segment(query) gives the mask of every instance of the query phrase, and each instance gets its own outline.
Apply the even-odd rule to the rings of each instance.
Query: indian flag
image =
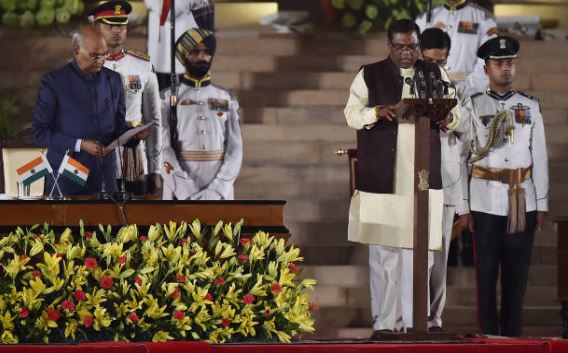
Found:
[[[21,183],[25,186],[29,185],[35,181],[43,177],[49,173],[52,173],[53,171],[50,165],[45,156],[42,154],[38,157],[19,168],[16,171],[19,177]]]
[[[58,171],[58,173],[81,185],[81,186],[85,185],[88,177],[89,169],[79,162],[68,155],[65,156]]]

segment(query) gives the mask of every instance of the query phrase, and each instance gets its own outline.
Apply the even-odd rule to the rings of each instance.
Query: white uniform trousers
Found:
[[[382,245],[369,245],[370,292],[371,300],[371,310],[374,330],[388,329],[393,331],[401,329],[401,311],[400,278],[402,263],[401,248],[381,246]]]
[[[433,261],[434,261],[431,271],[429,284],[430,300],[430,313],[428,323],[428,327],[442,327],[442,315],[446,300],[447,263],[453,223],[455,212],[455,205],[444,205],[443,218],[442,251],[434,251]]]

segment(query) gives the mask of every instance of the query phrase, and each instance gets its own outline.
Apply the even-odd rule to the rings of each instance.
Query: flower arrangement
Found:
[[[366,33],[375,26],[383,29],[387,29],[393,20],[408,18],[414,19],[425,10],[425,0],[331,0],[333,6],[341,12],[340,21],[341,26],[346,29],[352,31],[361,35]]]
[[[240,237],[242,221],[234,225],[219,223],[213,227],[204,227],[196,220],[190,224],[151,225],[147,235],[140,235],[136,225],[122,227],[114,236],[110,227],[87,231],[81,222],[78,232],[67,229],[58,235],[47,225],[37,225],[28,230],[19,228],[0,239],[0,343],[37,342],[79,342],[109,340],[130,341],[204,340],[215,343],[242,341],[248,339],[290,342],[293,337],[314,330],[311,310],[316,306],[309,302],[304,289],[314,287],[315,280],[297,278],[301,268],[296,263],[303,260],[298,249],[261,231],[250,238]]]

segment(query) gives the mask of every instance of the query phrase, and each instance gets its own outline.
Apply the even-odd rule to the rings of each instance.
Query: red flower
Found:
[[[179,289],[180,288],[176,288],[171,294],[171,297],[175,299],[180,297],[181,293]]]
[[[178,273],[177,275],[176,273],[176,280],[180,283],[185,283],[186,281],[186,277],[183,275]]]
[[[173,315],[175,319],[179,320],[183,320],[185,318],[185,314],[182,312],[184,311],[176,310]]]
[[[188,239],[186,238],[182,238],[180,241],[181,244],[184,245],[188,243]]]
[[[34,270],[32,273],[32,277],[35,278],[41,278],[42,274],[41,271],[37,270]]]
[[[91,239],[93,237],[93,233],[89,231],[85,231],[84,234],[84,235],[87,239]]]
[[[55,255],[59,258],[63,258],[66,256],[64,254],[60,253],[56,253]]]
[[[319,308],[317,304],[313,302],[310,302],[309,305],[310,311],[314,311],[314,312],[319,310]]]
[[[47,311],[47,315],[48,319],[52,321],[56,321],[60,318],[60,314],[59,311],[53,308],[49,308]]]
[[[278,283],[275,283],[270,286],[270,287],[273,293],[275,294],[279,294],[282,290],[282,286]]]
[[[139,285],[140,287],[143,283],[142,278],[138,276],[136,276],[135,280],[135,284]]]
[[[247,255],[241,254],[242,255],[238,255],[238,259],[241,263],[242,264],[246,264],[248,261],[249,257]]]
[[[25,260],[29,258],[27,255],[21,255],[19,256],[20,260]]]
[[[128,316],[128,318],[133,322],[131,323],[137,324],[139,320],[139,319],[136,313],[130,313]]]
[[[137,238],[141,241],[147,241],[149,238],[146,236],[142,235]]]
[[[124,255],[119,257],[119,261],[118,262],[122,265],[126,264],[127,261],[127,257]]]
[[[83,319],[82,323],[84,327],[88,328],[92,327],[92,325],[94,321],[93,317],[89,315],[87,315],[83,317]]]
[[[250,304],[254,303],[255,299],[255,296],[249,293],[248,293],[243,296],[243,302],[246,304]]]
[[[97,262],[95,258],[87,257],[89,258],[85,258],[84,263],[85,267],[89,269],[93,269],[97,266]]]
[[[226,328],[229,327],[232,322],[231,320],[227,319],[222,319],[222,320],[221,324],[222,328]]]
[[[207,293],[204,297],[205,300],[209,301],[213,301],[213,297],[211,293]]]
[[[225,283],[225,279],[221,276],[220,276],[216,278],[215,277],[214,283],[215,285],[220,286],[224,284]]]
[[[18,315],[21,318],[27,318],[29,316],[29,312],[27,308],[26,307],[22,307],[21,309],[20,307],[20,311]]]
[[[250,243],[250,239],[248,238],[240,238],[240,240],[239,241],[242,246],[245,246],[249,244]]]
[[[75,305],[72,300],[64,300],[62,303],[62,308],[70,312],[74,311]]]
[[[263,313],[264,318],[268,319],[269,318],[271,314],[270,310],[265,310]]]
[[[293,273],[297,273],[299,271],[299,267],[293,263],[291,263],[288,265],[288,269]]]
[[[83,301],[87,298],[86,297],[85,293],[81,290],[77,290],[76,292],[75,290],[74,296],[77,301]]]
[[[106,275],[105,275],[103,276],[102,276],[99,282],[100,286],[105,289],[108,289],[112,288],[113,284],[113,280],[110,276]]]

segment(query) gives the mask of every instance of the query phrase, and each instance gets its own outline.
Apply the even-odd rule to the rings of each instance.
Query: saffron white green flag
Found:
[[[86,184],[89,172],[89,169],[79,162],[66,154],[63,160],[58,171],[59,174],[64,176],[82,186]]]
[[[22,166],[16,170],[19,177],[21,183],[25,186],[29,185],[35,181],[43,177],[49,173],[52,173],[53,171],[45,155],[41,154],[40,156]]]

